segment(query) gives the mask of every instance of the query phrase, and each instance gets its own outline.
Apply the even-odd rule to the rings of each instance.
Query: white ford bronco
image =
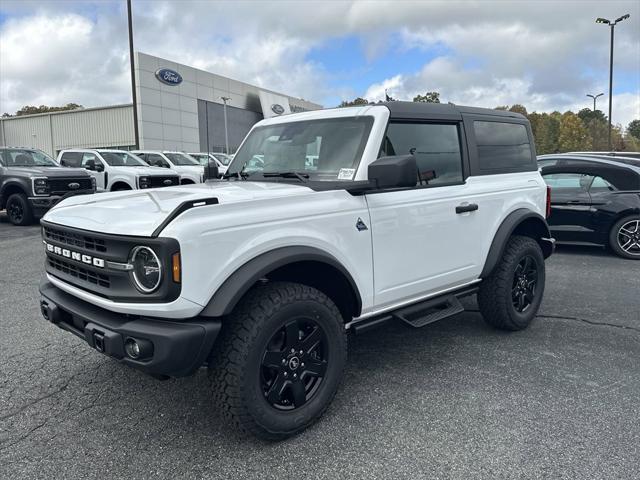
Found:
[[[260,121],[249,132],[223,179],[163,189],[68,198],[47,213],[42,222],[46,276],[40,287],[43,318],[87,341],[91,347],[130,366],[161,378],[187,376],[203,366],[210,368],[214,395],[229,416],[243,429],[265,439],[278,440],[302,431],[323,413],[336,393],[347,358],[347,336],[390,321],[400,321],[417,328],[463,311],[459,298],[476,293],[481,313],[491,326],[509,331],[527,328],[541,304],[545,282],[545,260],[555,247],[545,219],[549,204],[548,190],[538,171],[531,129],[527,119],[516,113],[438,104],[391,102],[379,105],[299,113]]]
[[[124,150],[108,149],[67,149],[59,152],[58,157],[58,163],[65,167],[84,167],[96,181],[96,191],[102,192],[143,189],[180,185],[180,177],[176,171],[150,167],[138,157],[130,152]]]

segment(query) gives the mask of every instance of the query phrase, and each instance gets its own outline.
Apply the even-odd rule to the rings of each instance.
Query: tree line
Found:
[[[525,106],[518,103],[510,106],[506,105],[494,107],[498,110],[506,110],[519,113],[527,117],[531,125],[535,139],[537,154],[560,153],[574,151],[608,151],[608,118],[602,111],[585,108],[576,113],[569,111],[563,113],[556,111],[549,113],[528,112]],[[640,151],[640,119],[631,121],[624,132],[620,125],[613,125],[612,130],[612,147],[614,151]],[[413,102],[440,103],[440,97],[438,92],[427,92],[423,95],[418,95],[413,98]],[[342,107],[374,104],[363,98],[359,97],[351,101],[344,101],[338,106]],[[387,95],[389,101],[395,100]]]
[[[45,105],[35,106],[29,106],[31,105],[24,106],[20,109],[13,115],[7,113],[3,113],[1,117],[5,118],[13,116],[20,116],[62,111],[74,110],[78,109],[83,108],[83,106],[75,103],[69,103],[62,106],[49,106]]]

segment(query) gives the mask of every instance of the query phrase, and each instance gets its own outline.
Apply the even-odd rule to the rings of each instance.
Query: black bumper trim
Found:
[[[196,317],[182,321],[128,315],[112,312],[79,299],[61,290],[45,279],[40,285],[41,300],[40,306],[43,317],[48,321],[69,332],[83,339],[94,349],[153,376],[183,377],[193,373],[204,364],[220,331],[221,323],[219,319]],[[150,341],[153,345],[153,355],[147,360],[135,360],[125,355],[124,342],[129,337]]]

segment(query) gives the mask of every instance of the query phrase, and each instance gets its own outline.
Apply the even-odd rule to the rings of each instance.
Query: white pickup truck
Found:
[[[133,152],[151,166],[171,169],[179,173],[182,184],[202,183],[204,180],[204,167],[195,159],[189,155],[183,152],[171,151],[135,150]]]
[[[165,170],[149,166],[135,155],[128,151],[109,149],[67,149],[59,152],[57,162],[63,167],[78,167],[85,168],[95,180],[97,192],[145,189],[179,185],[180,179],[178,173],[172,170]]]
[[[321,417],[337,391],[347,359],[347,336],[395,320],[416,329],[464,311],[459,298],[476,294],[481,314],[490,325],[505,330],[524,330],[534,318],[542,301],[545,284],[545,260],[555,249],[546,220],[550,194],[537,168],[534,143],[529,122],[518,113],[440,104],[392,102],[377,105],[308,112],[258,121],[246,137],[222,180],[146,192],[120,192],[96,198],[71,197],[51,209],[42,220],[46,277],[40,287],[42,316],[50,322],[84,339],[93,349],[155,376],[185,377],[205,364],[211,371],[215,400],[224,404],[223,411],[242,428],[264,439],[277,440],[297,433]]]

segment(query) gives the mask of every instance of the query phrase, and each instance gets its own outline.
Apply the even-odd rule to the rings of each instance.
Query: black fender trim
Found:
[[[547,258],[553,253],[554,247],[554,241],[551,237],[550,231],[547,223],[545,219],[537,213],[527,209],[523,208],[514,211],[506,217],[498,229],[493,240],[482,271],[479,278],[486,278],[493,270],[502,256],[507,243],[509,239],[517,228],[529,219],[533,219],[537,232],[534,237],[540,244],[545,258]]]
[[[362,300],[356,284],[351,275],[337,259],[328,253],[314,247],[302,246],[291,246],[278,248],[260,255],[249,261],[239,268],[229,277],[225,281],[212,297],[200,315],[204,317],[218,317],[230,314],[240,300],[256,282],[278,268],[294,263],[306,261],[313,261],[326,264],[338,270],[348,281],[353,291],[356,301],[357,317],[362,307]]]

